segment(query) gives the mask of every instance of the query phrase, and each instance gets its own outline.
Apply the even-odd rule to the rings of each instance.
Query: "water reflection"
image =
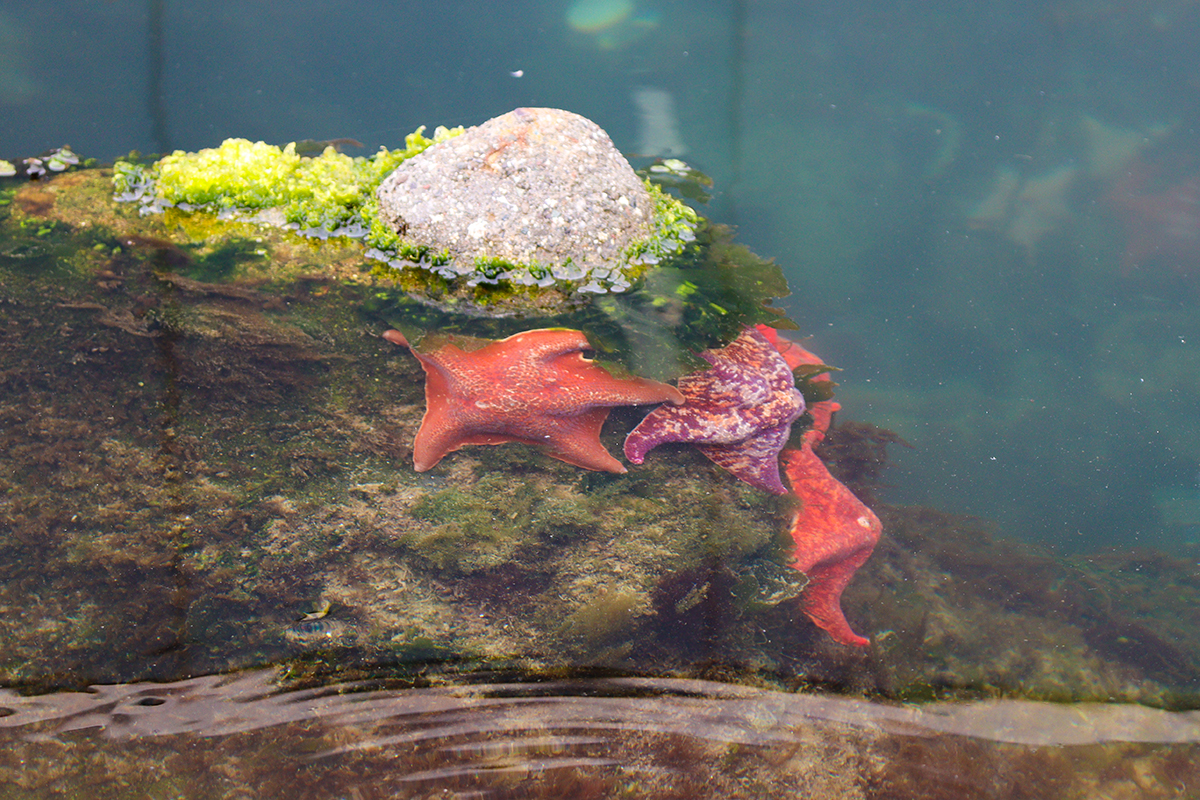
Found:
[[[90,687],[89,691],[27,697],[7,689],[0,693],[0,776],[37,792],[81,785],[101,762],[132,791],[161,784],[164,766],[183,796],[221,796],[209,770],[221,763],[230,781],[307,795],[319,784],[328,796],[419,796],[455,791],[490,797],[552,796],[567,789],[601,797],[622,790],[654,797],[749,797],[792,792],[805,797],[884,797],[890,792],[922,790],[925,796],[949,796],[972,786],[974,797],[1021,797],[1017,787],[1034,777],[1069,795],[1084,789],[1118,793],[1136,785],[1144,798],[1200,788],[1200,712],[1172,713],[1135,706],[998,701],[932,705],[887,705],[860,698],[785,693],[706,681],[623,677],[514,681],[513,676],[474,675],[441,686],[398,687],[380,679],[283,690],[273,669],[162,684],[142,683]],[[34,767],[50,757],[63,765],[53,776]]]

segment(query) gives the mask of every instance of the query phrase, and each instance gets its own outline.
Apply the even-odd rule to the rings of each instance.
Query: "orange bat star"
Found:
[[[790,534],[795,545],[793,567],[807,576],[810,581],[801,598],[801,607],[809,618],[836,641],[844,645],[867,646],[870,640],[854,633],[841,610],[841,596],[857,569],[868,560],[880,536],[882,527],[878,517],[844,485],[833,477],[813,449],[824,437],[839,404],[827,399],[812,405],[809,410],[814,420],[813,427],[803,434],[801,447],[784,449],[782,456],[784,470],[793,493],[801,503],[790,524]],[[780,337],[774,329],[759,326],[760,330],[779,350],[792,369],[804,364],[822,364],[822,360],[796,343]],[[815,376],[812,381],[831,380],[827,374]]]
[[[514,442],[538,445],[556,459],[588,469],[624,473],[627,469],[606,451],[598,435],[612,407],[667,402],[681,404],[684,398],[673,386],[642,378],[619,379],[581,354],[590,347],[582,331],[556,328],[526,331],[470,351],[449,343],[425,354],[409,347],[426,372],[426,410],[414,442],[414,467],[419,473],[431,469],[447,454],[468,445],[491,445]],[[396,345],[409,346],[400,331],[387,330],[382,337]]]

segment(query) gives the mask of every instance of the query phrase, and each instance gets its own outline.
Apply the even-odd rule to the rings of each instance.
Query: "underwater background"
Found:
[[[521,106],[563,108],[597,122],[632,162],[678,157],[714,180],[700,212],[782,270],[791,294],[774,302],[800,329],[789,334],[836,368],[838,419],[822,457],[883,521],[883,541],[844,595],[847,616],[873,643],[867,656],[827,641],[790,603],[803,588],[776,571],[780,509],[745,486],[728,487],[690,450],[615,484],[507,446],[463,451],[421,478],[400,455],[421,413],[421,368],[375,340],[395,313],[344,287],[303,284],[284,299],[210,290],[251,256],[81,237],[78,211],[41,208],[19,175],[6,182],[4,221],[42,219],[46,234],[9,225],[0,244],[0,538],[1,726],[14,748],[0,766],[44,794],[103,780],[115,769],[153,796],[234,796],[282,746],[288,763],[322,752],[322,777],[276,789],[312,796],[384,769],[389,748],[423,739],[394,731],[397,696],[431,689],[422,670],[496,670],[478,696],[427,702],[429,739],[441,747],[476,700],[522,730],[510,698],[556,696],[519,681],[588,674],[560,695],[622,702],[579,714],[635,727],[657,712],[659,740],[629,738],[604,757],[559,730],[522,749],[408,750],[412,797],[445,784],[522,794],[512,774],[537,777],[537,791],[682,797],[786,790],[810,796],[947,796],[978,786],[982,796],[1182,796],[1199,791],[1195,723],[1200,684],[1200,3],[1087,0],[882,3],[686,0],[477,3],[0,2],[0,157],[17,164],[65,145],[104,166],[125,155],[216,147],[223,139],[335,142],[352,156],[400,146],[418,126],[472,126]],[[1040,733],[1050,711],[952,724],[895,717],[896,704],[1001,699],[1153,710],[1156,722],[1098,723],[1094,738]],[[302,715],[279,715],[268,736],[211,716],[227,685],[239,700],[362,694],[372,714],[337,711],[328,731]],[[226,743],[158,774],[152,790],[134,780],[161,740],[196,732]],[[672,702],[746,703],[699,735]],[[445,764],[504,757],[523,766],[494,785]],[[190,725],[128,719],[177,700],[208,708]],[[237,752],[229,783],[190,790],[184,779]],[[113,684],[100,721],[80,716],[88,684]],[[810,688],[871,710],[793,708]],[[50,783],[22,772],[28,758],[71,763]],[[221,674],[282,663],[283,675]],[[174,331],[167,358],[150,322]],[[723,776],[713,784],[696,765],[716,760]],[[99,276],[83,292],[72,282],[82,269]],[[103,742],[61,731],[110,730]],[[657,711],[624,701],[668,697]],[[821,747],[837,765],[816,774]],[[284,264],[287,243],[263,245]]]
[[[1122,266],[1137,214],[1119,201],[1128,167],[1144,169],[1157,194],[1189,179],[1196,147],[1197,11],[1193,3],[913,3],[659,2],[636,8],[620,27],[575,30],[566,19],[570,3],[514,3],[487,15],[469,3],[354,4],[331,15],[321,4],[108,3],[0,4],[4,157],[32,155],[65,143],[102,162],[127,153],[196,150],[234,136],[273,143],[351,138],[372,149],[397,146],[417,125],[472,125],[521,105],[566,108],[598,122],[626,154],[681,155],[716,181],[706,216],[737,227],[740,242],[780,262],[794,292],[784,304],[829,361],[853,369],[841,397],[846,414],[894,429],[915,449],[894,453],[893,496],[994,519],[1014,535],[1071,549],[1194,544],[1200,522],[1200,445],[1189,431],[1197,376],[1190,251],[1179,247]]]

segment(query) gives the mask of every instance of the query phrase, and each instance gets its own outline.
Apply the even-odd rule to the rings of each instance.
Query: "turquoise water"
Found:
[[[1149,162],[1159,191],[1193,171],[1196,10],[1184,2],[1128,10],[1090,3],[1000,4],[975,9],[940,3],[868,4],[660,3],[630,41],[570,29],[563,4],[513,4],[492,15],[458,4],[357,5],[333,16],[299,2],[286,9],[213,3],[167,8],[161,20],[161,69],[151,51],[149,6],[0,6],[0,33],[13,42],[2,73],[5,157],[32,154],[67,142],[102,161],[129,151],[195,150],[233,136],[272,142],[351,137],[367,146],[395,145],[417,125],[475,124],[520,105],[563,107],[599,122],[625,153],[675,148],[717,181],[709,216],[738,226],[742,242],[781,262],[794,290],[786,305],[830,360],[851,370],[843,401],[848,413],[895,429],[917,448],[900,454],[889,478],[901,496],[995,519],[1026,537],[1069,548],[1190,543],[1199,520],[1160,499],[1196,491],[1197,443],[1184,432],[1195,375],[1192,278],[1173,269],[1169,252],[1122,274],[1128,216],[1111,198],[1122,168]],[[980,203],[1009,178],[1021,206],[981,211]]]
[[[873,642],[867,655],[832,644],[772,588],[783,509],[751,494],[671,483],[707,462],[689,452],[629,486],[510,455],[513,445],[461,457],[418,479],[401,456],[420,408],[420,368],[401,352],[377,346],[390,312],[348,295],[358,314],[320,306],[320,292],[289,295],[287,310],[135,275],[193,257],[141,241],[84,297],[46,270],[72,256],[25,239],[2,243],[3,389],[3,682],[21,693],[191,678],[283,663],[279,686],[432,680],[506,663],[496,682],[561,678],[576,668],[751,685],[779,699],[800,688],[896,703],[989,698],[1166,706],[1183,721],[1200,685],[1197,561],[1200,556],[1200,167],[1196,140],[1199,10],[1193,3],[815,3],[715,1],[635,3],[612,24],[583,25],[569,3],[520,3],[485,12],[473,4],[54,3],[0,3],[0,156],[14,162],[65,144],[104,163],[130,151],[200,150],[230,137],[269,141],[356,139],[364,156],[423,125],[474,125],[519,106],[563,107],[596,121],[629,157],[678,156],[715,179],[703,216],[736,227],[737,241],[780,264],[792,294],[778,303],[836,375],[842,448],[823,455],[883,520],[883,541],[844,596],[848,617]],[[1137,741],[1159,786],[1198,786],[1194,770],[1175,769],[1195,733],[1064,740],[996,736],[993,717],[964,735],[996,742],[995,774],[1014,769],[1008,745],[1061,746],[1079,775],[1117,777],[1070,747]],[[506,521],[501,529],[537,530],[535,547],[487,537],[455,541],[478,560],[429,554],[391,538],[388,519],[444,524],[423,498]],[[578,602],[596,587],[567,580],[570,548],[588,546],[588,564],[668,574],[649,599],[613,591],[560,631],[547,632],[551,588]],[[670,757],[566,740],[560,729],[517,758],[554,759],[607,787],[639,784],[602,760],[670,766]],[[97,779],[95,725],[35,726],[14,701],[0,720],[31,753],[62,730],[80,760],[64,781]],[[711,523],[712,560],[680,544],[673,565],[653,563],[655,537],[671,538],[654,503],[681,503]],[[867,796],[902,796],[922,772],[898,756],[896,771],[855,785]],[[467,472],[526,475],[488,500],[451,494]],[[144,322],[180,297],[199,308],[167,345]],[[529,498],[549,486],[576,516],[548,524]],[[913,745],[893,719],[888,736],[847,752],[896,755]],[[247,754],[303,736],[280,723]],[[781,776],[809,768],[777,754],[762,757]],[[410,769],[428,779],[440,765],[423,754]],[[328,625],[301,618],[332,598]],[[704,741],[752,746],[728,731]],[[618,522],[609,498],[620,497],[631,522]],[[153,791],[187,795],[175,776]],[[738,718],[730,729],[775,730]],[[1000,782],[989,797],[1021,796]],[[797,726],[782,741],[809,742]]]

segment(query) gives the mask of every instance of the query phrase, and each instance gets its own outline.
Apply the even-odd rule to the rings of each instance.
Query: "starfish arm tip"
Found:
[[[623,451],[627,459],[634,464],[642,464],[647,454],[658,446],[672,440],[656,437],[639,431],[635,428],[627,437],[623,447]]]
[[[419,473],[427,472],[438,464],[441,460],[441,456],[434,458],[430,458],[426,457],[422,458],[414,455],[413,462],[414,470]]]
[[[410,347],[410,346],[406,338],[400,331],[393,329],[389,329],[381,334],[381,337],[387,341],[398,346],[406,347]]]

